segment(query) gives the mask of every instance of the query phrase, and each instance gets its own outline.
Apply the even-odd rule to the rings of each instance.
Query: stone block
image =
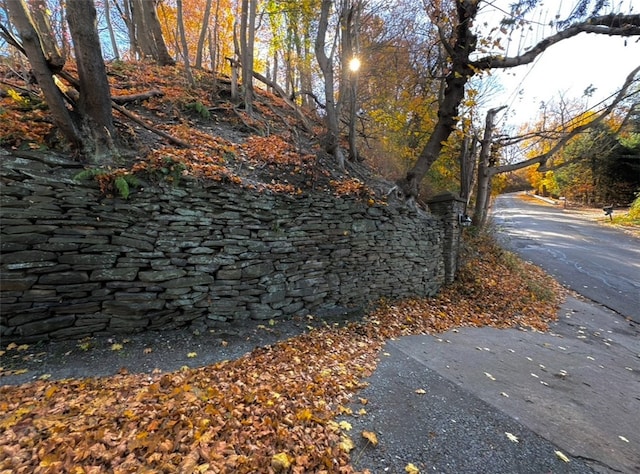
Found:
[[[0,273],[0,291],[4,292],[15,291],[22,291],[30,289],[37,280],[39,278],[34,275],[26,275],[19,273],[4,273]]]
[[[73,326],[76,318],[75,315],[58,315],[60,316],[49,317],[45,319],[24,324],[17,328],[17,332],[21,335],[25,336],[44,335],[48,335],[58,330]]]
[[[186,270],[180,269],[170,269],[166,270],[139,271],[138,277],[141,281],[146,282],[159,282],[181,278],[187,274]]]

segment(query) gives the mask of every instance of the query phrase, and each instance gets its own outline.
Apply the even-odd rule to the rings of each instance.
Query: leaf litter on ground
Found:
[[[102,378],[39,380],[18,386],[0,386],[0,472],[112,472],[116,473],[165,472],[246,473],[255,472],[355,472],[348,455],[354,444],[334,420],[357,395],[373,372],[385,340],[411,334],[434,334],[462,326],[518,327],[543,331],[554,318],[564,291],[557,283],[534,266],[521,262],[498,248],[489,237],[477,237],[465,244],[464,261],[458,280],[435,297],[382,303],[363,320],[338,327],[326,326],[254,351],[240,358],[203,367],[156,374],[121,374]]]

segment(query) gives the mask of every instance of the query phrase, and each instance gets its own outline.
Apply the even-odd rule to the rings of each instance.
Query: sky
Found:
[[[616,92],[620,87],[629,73],[640,64],[640,41],[636,38],[609,37],[602,35],[581,33],[575,37],[560,42],[551,46],[531,64],[500,71],[493,74],[502,86],[502,92],[493,97],[487,108],[508,105],[509,109],[498,117],[499,123],[505,121],[514,126],[534,119],[539,112],[541,102],[549,103],[558,99],[561,93],[566,99],[574,99],[584,101],[587,106],[593,106]],[[549,28],[535,26],[528,32],[524,42],[531,44],[552,32]],[[556,14],[548,11],[540,14],[540,24],[547,23],[547,17]],[[597,88],[590,98],[584,97],[584,90],[590,86]],[[636,5],[640,8],[640,0],[626,0],[629,4],[626,11]],[[511,0],[507,1],[497,0],[494,4],[508,4]],[[510,56],[514,55],[516,47],[506,53]],[[490,24],[496,24],[489,15]],[[574,2],[563,2],[570,5]]]

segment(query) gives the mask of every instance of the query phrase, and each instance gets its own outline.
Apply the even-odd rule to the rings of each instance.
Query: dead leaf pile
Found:
[[[362,323],[318,329],[271,346],[260,348],[241,358],[198,369],[187,369],[165,374],[123,374],[105,378],[55,381],[42,380],[16,387],[0,387],[0,473],[106,473],[145,473],[354,472],[349,463],[349,438],[334,418],[350,411],[346,406],[375,368],[376,360],[384,340],[405,334],[436,333],[460,326],[487,325],[499,327],[524,326],[542,330],[555,315],[560,296],[559,287],[548,277],[527,265],[513,266],[513,260],[482,240],[462,270],[463,280],[444,290],[439,297],[383,305]],[[527,288],[532,279],[556,292],[550,301],[541,301]],[[378,438],[363,434],[374,447]],[[497,282],[489,286],[487,279]]]

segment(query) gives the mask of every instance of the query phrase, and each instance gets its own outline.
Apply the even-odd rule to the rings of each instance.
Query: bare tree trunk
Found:
[[[345,90],[348,86],[348,93],[344,94],[349,102],[348,132],[349,154],[349,159],[353,161],[358,161],[358,155],[356,139],[356,121],[357,101],[358,79],[358,70],[352,70],[351,61],[356,57],[358,40],[357,33],[359,28],[360,4],[357,0],[355,5],[348,1],[343,12],[342,60],[343,68],[343,81]]]
[[[234,101],[238,100],[239,96],[238,87],[238,81],[239,77],[238,71],[241,55],[240,44],[239,44],[237,28],[237,21],[234,25],[233,33],[234,45],[234,58],[230,58],[231,74],[231,99]]]
[[[476,146],[477,140],[475,135],[468,134],[465,137],[460,155],[460,196],[465,202],[465,211],[469,203],[473,186],[475,172],[476,156]]]
[[[315,43],[315,49],[316,57],[324,78],[325,104],[327,135],[325,146],[326,151],[334,156],[339,166],[344,169],[344,156],[339,145],[339,123],[336,103],[334,93],[333,53],[329,56],[325,52],[329,13],[332,5],[332,0],[322,0],[321,9],[321,13],[318,25],[318,31]]]
[[[209,21],[211,13],[212,4],[212,0],[207,0],[203,17],[201,29],[197,46],[194,66],[197,70],[202,68],[202,62],[204,46],[208,31],[209,27]],[[214,68],[212,64],[212,69]]]
[[[490,199],[490,187],[492,176],[489,171],[492,146],[492,140],[495,114],[507,107],[505,106],[500,107],[491,109],[487,112],[483,137],[481,141],[481,147],[478,168],[478,178],[475,208],[473,219],[473,223],[478,227],[483,227],[486,221],[486,212],[488,208],[488,203]]]
[[[139,59],[150,58],[155,58],[155,54],[151,37],[149,31],[150,26],[146,24],[146,19],[144,13],[144,0],[129,0],[132,18],[136,49],[135,52]]]
[[[131,0],[131,6],[135,31],[136,40],[143,57],[151,56],[160,66],[176,64],[168,52],[156,11],[156,0]]]
[[[151,35],[154,45],[154,49],[157,55],[155,59],[157,60],[158,64],[162,66],[175,64],[174,60],[169,53],[163,36],[161,26],[156,11],[155,2],[149,1],[144,1],[145,22],[150,28]]]
[[[140,46],[137,40],[136,35],[136,31],[135,22],[133,16],[131,0],[123,0],[123,8],[120,8],[117,2],[114,3],[127,27],[129,38],[129,50],[133,60],[140,52]]]
[[[93,143],[95,150],[95,158],[99,161],[110,159],[113,151],[113,139],[115,132],[111,107],[110,90],[98,35],[96,10],[92,0],[74,0],[67,5],[67,20],[73,41],[79,77],[80,94],[78,106],[84,121],[88,121],[89,130],[93,136]]]
[[[256,0],[242,0],[241,20],[240,31],[240,41],[242,76],[243,95],[245,110],[250,116],[253,112],[253,71],[255,32],[256,7]]]
[[[176,0],[177,12],[177,23],[181,45],[186,75],[189,85],[194,89],[196,85],[193,77],[190,65],[188,45],[184,25],[182,0]]]
[[[107,27],[109,34],[111,45],[115,60],[119,60],[120,58],[119,50],[117,44],[113,27],[111,16],[110,0],[104,0],[105,10],[105,18],[107,25]]]

